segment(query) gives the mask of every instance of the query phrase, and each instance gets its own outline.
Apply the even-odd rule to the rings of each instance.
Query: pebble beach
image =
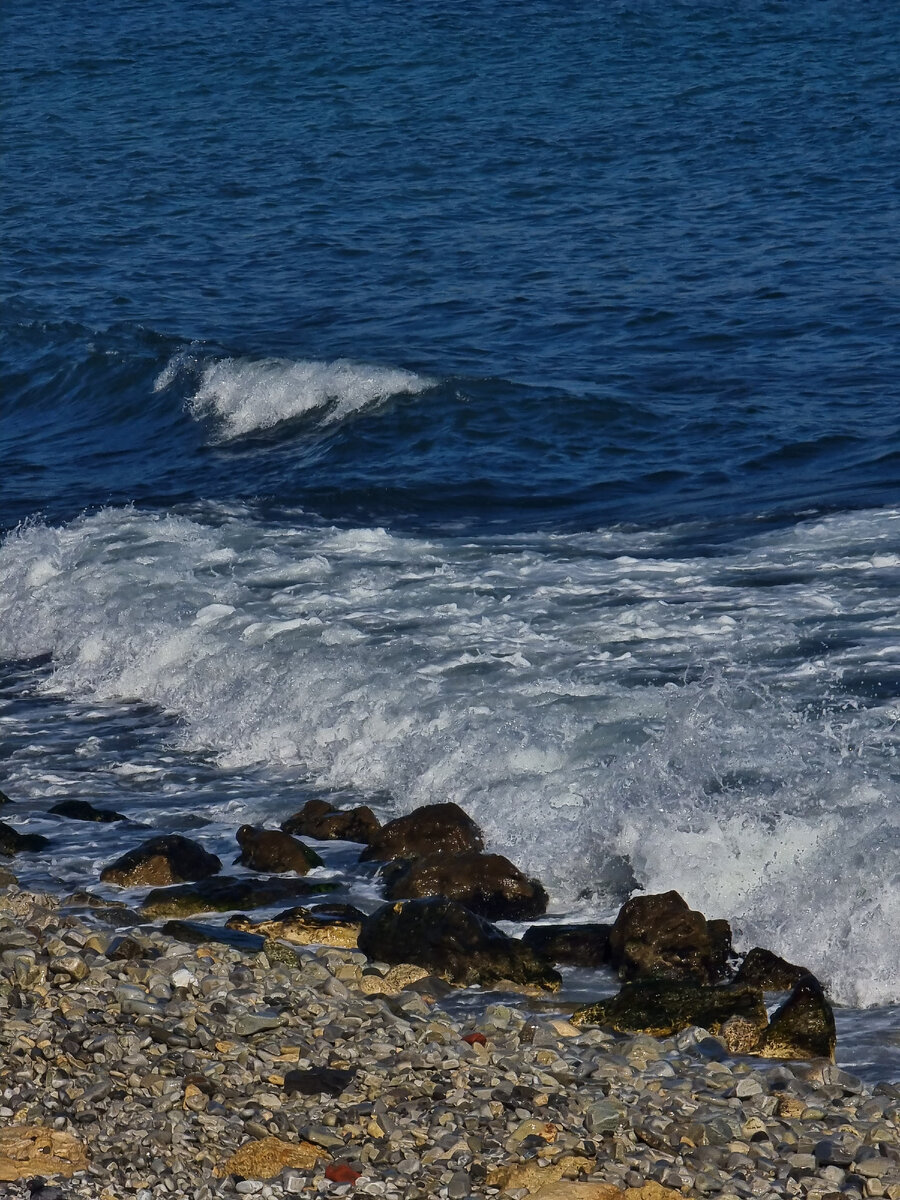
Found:
[[[55,896],[28,892],[9,882],[0,895],[0,1194],[13,1200],[150,1200],[157,1197],[379,1196],[407,1200],[537,1196],[542,1200],[608,1200],[622,1192],[631,1200],[684,1196],[900,1199],[900,1088],[888,1083],[871,1086],[824,1059],[800,1063],[751,1062],[730,1058],[722,1040],[694,1027],[669,1038],[615,1035],[596,1026],[576,1027],[561,1013],[502,1001],[488,992],[476,1013],[455,1018],[440,1006],[447,987],[420,969],[371,962],[358,949],[266,942],[261,951],[219,943],[191,944],[149,927],[116,930],[107,914],[77,915]]]

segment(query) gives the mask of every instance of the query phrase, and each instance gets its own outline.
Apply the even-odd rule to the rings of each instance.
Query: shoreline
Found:
[[[0,1084],[0,1195],[115,1200],[173,1195],[208,1200],[215,1196],[359,1195],[486,1200],[492,1196],[600,1199],[599,1184],[684,1195],[722,1197],[881,1197],[900,1200],[900,1087],[868,1084],[824,1060],[796,1063],[735,1061],[719,1039],[693,1029],[669,1038],[621,1035],[489,1001],[476,1017],[454,1017],[436,1007],[429,979],[368,962],[359,950],[267,942],[262,953],[219,944],[188,945],[155,930],[120,934],[66,912],[56,898],[10,887],[0,889]],[[18,1159],[22,1180],[10,1179],[9,1153],[25,1154],[27,1138],[55,1140],[63,1177],[52,1177],[44,1158]],[[26,1183],[37,1175],[48,1179],[44,1192]]]

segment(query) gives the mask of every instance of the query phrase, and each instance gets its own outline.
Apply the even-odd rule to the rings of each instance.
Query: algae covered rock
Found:
[[[624,980],[645,978],[691,981],[710,984],[723,977],[730,948],[730,928],[725,921],[710,922],[700,913],[691,909],[676,890],[664,893],[634,897],[623,905],[610,932],[609,942],[610,960]]]
[[[475,822],[455,803],[440,803],[422,807],[409,814],[391,821],[372,834],[368,848],[360,855],[360,861],[388,861],[394,859],[413,859],[421,856],[440,853],[453,854],[482,851],[484,847],[482,832]]]
[[[236,861],[252,870],[270,873],[295,872],[299,874],[305,874],[315,867],[323,865],[323,860],[316,852],[285,832],[260,829],[245,824],[239,828],[236,837],[242,852]]]
[[[657,981],[627,983],[615,997],[577,1009],[571,1019],[574,1025],[596,1024],[624,1033],[646,1033],[658,1037],[666,1037],[692,1026],[699,1026],[717,1034],[727,1021],[737,1016],[750,1023],[762,1034],[767,1024],[767,1015],[761,990],[749,987],[715,987],[670,981]]]
[[[103,869],[100,876],[101,881],[125,887],[153,886],[157,887],[205,879],[219,872],[222,865],[220,859],[207,851],[198,843],[180,835],[166,835],[148,839]]]
[[[39,834],[22,834],[4,822],[0,822],[0,855],[11,857],[22,852],[28,852],[39,851],[50,844],[49,839]]]
[[[523,936],[523,942],[540,955],[555,963],[590,968],[605,966],[609,960],[609,936],[612,926],[600,923],[586,924],[580,925],[568,924],[531,926]]]
[[[805,974],[785,1002],[774,1014],[755,1052],[762,1057],[790,1059],[828,1058],[833,1060],[836,1041],[836,1029],[833,1011],[821,985],[811,974]]]
[[[470,852],[459,854],[429,854],[399,865],[387,873],[388,883],[384,893],[390,900],[422,898],[441,895],[460,903],[470,910],[490,920],[527,920],[541,915],[546,911],[548,896],[540,882],[527,877],[506,858],[500,855]]]
[[[455,902],[442,897],[431,899],[401,901],[384,905],[364,921],[359,935],[359,947],[369,958],[393,964],[413,963],[453,983],[465,986],[480,984],[488,986],[505,979],[522,984],[530,984],[555,992],[562,981],[554,969],[520,941],[509,937],[487,921]]]
[[[755,947],[746,954],[735,977],[735,982],[759,987],[766,991],[786,991],[792,989],[802,979],[811,973],[806,969],[790,963],[767,949]]]
[[[343,840],[365,844],[369,843],[373,835],[381,826],[370,807],[364,805],[348,810],[338,810],[326,801],[319,799],[311,799],[297,812],[281,823],[281,830],[288,834],[310,837],[320,840]]]
[[[261,878],[227,876],[207,879],[197,883],[155,889],[148,894],[140,908],[142,917],[185,917],[208,912],[224,912],[257,908],[283,903],[334,890],[339,886],[336,882],[327,880],[284,879],[278,876]]]

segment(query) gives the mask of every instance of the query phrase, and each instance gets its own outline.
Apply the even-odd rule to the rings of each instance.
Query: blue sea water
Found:
[[[710,915],[731,917],[740,945],[762,943],[817,970],[846,1008],[852,1062],[867,1072],[900,1072],[898,723],[900,719],[900,416],[900,160],[897,15],[889,5],[759,2],[480,0],[454,7],[421,0],[119,4],[12,3],[4,7],[0,422],[1,786],[19,801],[15,822],[53,834],[54,848],[31,865],[35,881],[61,888],[93,879],[122,832],[72,829],[43,815],[51,797],[99,798],[159,828],[188,828],[221,847],[245,819],[278,822],[313,790],[375,798],[386,815],[437,799],[456,799],[482,822],[491,842],[547,881],[556,913],[603,915],[635,888],[676,888]]]

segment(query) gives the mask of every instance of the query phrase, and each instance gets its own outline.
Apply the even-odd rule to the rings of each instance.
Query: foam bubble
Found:
[[[406,538],[381,529],[271,528],[236,509],[200,518],[108,509],[57,529],[31,525],[8,537],[0,548],[0,656],[22,659],[51,653],[55,667],[46,685],[56,693],[106,701],[141,700],[178,715],[182,748],[215,753],[221,765],[293,773],[326,787],[389,790],[402,810],[437,800],[455,799],[483,823],[489,842],[546,881],[556,907],[597,915],[621,902],[635,884],[654,891],[675,887],[707,914],[732,918],[743,945],[759,942],[828,976],[838,999],[868,1004],[900,1000],[895,934],[899,916],[896,702],[891,688],[900,674],[894,604],[900,580],[900,512],[847,514],[694,555],[683,531],[548,535],[476,540]]]
[[[174,357],[157,378],[154,391],[169,387],[181,372],[188,371],[199,375],[196,389],[188,403],[194,416],[212,416],[220,422],[223,437],[231,439],[270,428],[282,422],[314,413],[322,423],[338,422],[353,414],[377,405],[394,396],[420,394],[433,384],[429,379],[401,369],[357,364],[344,360],[329,362],[269,358],[258,360],[228,358],[198,364],[193,357],[181,355]]]

